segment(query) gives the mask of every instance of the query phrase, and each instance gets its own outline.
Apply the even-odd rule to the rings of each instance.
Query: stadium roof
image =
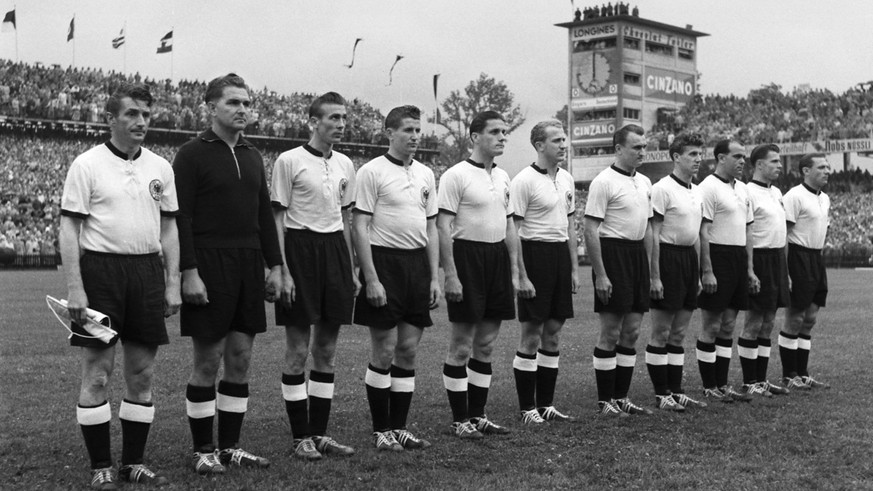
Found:
[[[636,16],[628,15],[613,15],[593,18],[577,21],[554,24],[559,27],[570,28],[580,26],[585,26],[618,21],[629,21],[641,25],[673,32],[689,36],[700,37],[710,36],[709,34],[688,28],[684,28],[672,25],[650,20]]]

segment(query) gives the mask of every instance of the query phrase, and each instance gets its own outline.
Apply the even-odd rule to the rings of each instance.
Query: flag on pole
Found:
[[[160,41],[160,45],[157,49],[158,54],[170,52],[172,51],[173,32],[171,29],[166,35],[162,37]]]
[[[75,25],[74,26],[75,17],[73,17],[70,22],[68,30],[67,38],[67,42],[72,41],[70,40],[74,39],[74,35]]]
[[[112,47],[115,49],[121,48],[120,47],[125,44],[125,36],[124,29],[123,27],[120,31],[119,36],[112,39]]]
[[[440,117],[438,97],[438,81],[441,74],[435,74],[433,77],[433,85],[434,99],[437,104],[435,116],[435,123],[440,125]]]
[[[357,38],[355,41],[353,48],[352,58],[350,64],[346,65],[345,66],[350,69],[353,67],[355,59],[356,50],[358,45],[363,39],[364,38]]]
[[[13,9],[5,14],[2,24],[2,28],[0,28],[3,32],[7,32],[12,31],[16,29],[16,21],[15,10]]]
[[[393,80],[393,71],[395,67],[400,60],[404,58],[404,56],[400,55],[396,55],[396,58],[389,71],[389,86],[392,84]]]

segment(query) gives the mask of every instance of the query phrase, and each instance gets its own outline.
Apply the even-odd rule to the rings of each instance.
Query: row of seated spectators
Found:
[[[153,80],[139,74],[129,75],[99,69],[50,66],[23,63],[0,59],[0,115],[93,123],[103,122],[103,108],[109,93],[123,82],[142,82],[149,85],[156,100],[153,110],[152,127],[182,130],[202,130],[208,126],[208,112],[203,98],[206,82],[182,80],[175,84],[168,80]],[[250,124],[246,134],[288,138],[309,139],[308,110],[311,101],[318,95],[304,93],[280,94],[265,87],[259,90],[252,88],[253,105]],[[348,102],[349,121],[346,132],[346,141],[357,143],[380,144],[384,137],[381,130],[383,115],[368,103],[355,99]]]
[[[0,171],[4,184],[0,198],[0,247],[13,247],[18,254],[53,253],[57,248],[60,202],[64,179],[70,162],[79,154],[94,145],[93,141],[46,138],[6,134],[0,136],[0,146],[7,151],[0,153]],[[873,178],[869,173],[855,172],[834,173],[827,190],[832,200],[831,217],[832,223],[828,238],[828,247],[838,248],[850,244],[870,245],[870,236],[873,232]],[[582,236],[582,219],[587,192],[580,189],[577,193],[576,229],[581,242]],[[164,145],[148,145],[150,149],[171,161],[178,147]],[[264,152],[264,159],[268,176],[278,155],[276,152]],[[786,177],[777,183],[784,191],[797,182],[797,177]],[[434,170],[438,180],[444,168],[435,166]],[[355,160],[356,166],[363,165],[364,159]]]

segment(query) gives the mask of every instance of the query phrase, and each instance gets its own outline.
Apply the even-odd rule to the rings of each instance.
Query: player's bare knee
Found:
[[[380,344],[372,347],[371,360],[372,364],[381,369],[388,369],[395,357],[395,352],[394,347],[384,344]]]
[[[447,363],[454,365],[465,365],[471,356],[472,354],[472,346],[468,344],[459,344],[450,346],[447,356]]]
[[[295,374],[303,373],[305,369],[309,353],[308,349],[295,349],[287,348],[284,357],[286,372],[284,373]]]

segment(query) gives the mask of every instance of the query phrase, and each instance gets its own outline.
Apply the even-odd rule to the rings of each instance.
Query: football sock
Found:
[[[783,377],[792,378],[798,375],[797,357],[798,345],[798,336],[781,331],[778,337],[778,341],[780,357],[783,370]]]
[[[702,386],[706,389],[711,389],[717,387],[715,371],[716,353],[716,348],[714,343],[708,343],[698,340],[696,348],[696,356],[701,377]]]
[[[373,432],[382,432],[390,429],[390,395],[391,379],[389,369],[381,369],[370,364],[367,369],[365,376],[365,384],[367,397],[370,409],[373,427]]]
[[[616,352],[603,350],[595,347],[592,360],[596,381],[598,397],[598,401],[610,401],[614,398],[615,390],[616,368],[617,364],[616,359]]]
[[[669,395],[668,356],[667,348],[647,345],[645,353],[645,361],[654,389],[656,395]]]
[[[761,338],[760,336],[757,340],[758,344],[756,374],[759,381],[763,382],[767,381],[768,366],[771,349],[771,340],[768,338]]]
[[[309,408],[310,426],[313,436],[325,436],[330,414],[332,400],[334,393],[334,373],[330,373],[311,370],[310,372],[308,388],[309,400]]]
[[[679,394],[684,392],[682,387],[685,356],[685,352],[683,347],[670,344],[666,345],[668,360],[667,370],[668,380],[668,387],[670,392]]]
[[[401,368],[393,364],[390,369],[390,417],[392,429],[405,429],[415,387],[415,371]]]
[[[513,361],[513,369],[520,411],[526,411],[535,408],[536,403],[535,396],[537,388],[537,366],[536,355],[517,352]]]
[[[123,442],[122,447],[122,465],[142,464],[144,452],[151,424],[154,418],[155,408],[151,402],[135,402],[124,399],[120,405],[119,416],[121,422]]]
[[[218,416],[218,444],[220,449],[236,448],[239,441],[242,424],[246,413],[249,393],[249,387],[247,383],[239,384],[221,380],[218,386],[217,408]]]
[[[621,346],[616,346],[616,367],[614,399],[622,399],[627,397],[636,361],[636,350],[633,348],[629,348]]]
[[[797,343],[797,374],[802,377],[809,376],[808,369],[808,363],[811,346],[811,336],[802,333],[798,335]]]
[[[728,386],[729,370],[732,352],[733,339],[729,339],[717,338],[715,342],[716,353],[715,368],[716,383],[718,387]]]
[[[743,384],[753,384],[759,381],[757,374],[757,368],[758,346],[757,339],[751,340],[739,338],[737,344],[737,348],[740,360],[743,377]]]
[[[467,374],[469,382],[468,393],[468,408],[470,417],[480,417],[485,416],[485,409],[492,376],[492,367],[490,362],[482,362],[471,357],[468,362],[467,367]]]
[[[558,373],[559,361],[559,352],[539,349],[537,353],[536,398],[536,403],[537,407],[545,407],[552,406]]]
[[[468,379],[466,366],[459,366],[444,364],[443,371],[443,379],[453,416],[453,422],[460,422],[469,418],[468,405]]]
[[[308,437],[311,435],[309,427],[308,399],[304,373],[292,375],[282,373],[282,393],[290,425],[293,439],[299,439]]]
[[[111,411],[109,403],[105,401],[95,406],[87,406],[77,405],[77,418],[89,456],[92,469],[111,467],[113,464],[111,456],[110,435],[110,427]]]
[[[186,388],[186,410],[193,443],[193,451],[198,452],[214,452],[213,435],[213,422],[216,410],[216,391],[215,386],[196,386],[188,384]]]

